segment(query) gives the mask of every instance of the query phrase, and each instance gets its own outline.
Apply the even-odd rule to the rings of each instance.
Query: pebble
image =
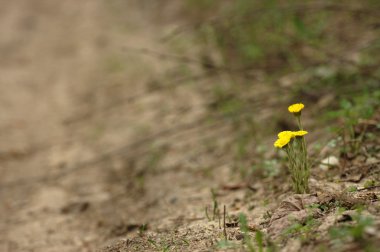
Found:
[[[319,164],[319,168],[325,171],[329,170],[330,167],[338,166],[339,164],[339,159],[336,157],[334,156],[330,156],[322,160],[320,166]]]

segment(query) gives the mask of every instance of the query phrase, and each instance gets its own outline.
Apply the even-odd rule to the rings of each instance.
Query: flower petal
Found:
[[[298,113],[304,108],[304,104],[300,103],[296,103],[298,104],[293,104],[288,107],[288,111],[292,113]]]

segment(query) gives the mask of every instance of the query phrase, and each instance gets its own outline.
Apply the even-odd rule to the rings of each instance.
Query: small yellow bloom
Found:
[[[284,137],[277,139],[274,144],[274,147],[281,148],[282,148],[288,144],[290,142],[291,138],[289,137]]]
[[[283,131],[279,133],[278,136],[280,138],[290,138],[294,137],[294,135],[292,131]]]
[[[294,136],[297,136],[295,137],[299,136],[303,136],[307,134],[308,134],[308,132],[303,130],[299,130],[301,131],[296,131],[292,132]]]
[[[297,114],[295,113],[300,113],[303,108],[304,108],[304,104],[300,103],[295,104],[291,105],[288,108],[289,112],[293,113]]]

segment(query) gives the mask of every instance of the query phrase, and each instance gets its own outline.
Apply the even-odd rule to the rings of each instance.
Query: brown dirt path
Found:
[[[200,104],[200,97],[185,88],[172,91],[170,100],[167,93],[152,93],[130,103],[125,102],[126,97],[138,97],[146,93],[153,78],[172,66],[153,58],[145,58],[135,54],[123,54],[122,46],[163,49],[158,40],[165,26],[152,20],[150,13],[156,8],[146,1],[108,1],[96,0],[74,1],[23,0],[11,1],[1,0],[0,5],[0,51],[2,56],[0,60],[0,146],[1,196],[0,215],[0,251],[93,251],[113,237],[120,223],[149,221],[140,218],[154,219],[157,211],[149,209],[149,205],[157,204],[157,197],[166,196],[169,186],[164,190],[157,188],[162,182],[147,188],[147,198],[140,202],[136,202],[135,185],[131,185],[130,173],[140,160],[131,157],[149,152],[155,142],[148,139],[138,148],[132,144],[145,136],[180,123],[186,123],[202,115],[202,109],[188,110],[190,106]],[[158,212],[158,216],[167,216],[167,212]],[[178,101],[184,100],[185,104],[177,107]],[[176,119],[182,113],[181,120]]]

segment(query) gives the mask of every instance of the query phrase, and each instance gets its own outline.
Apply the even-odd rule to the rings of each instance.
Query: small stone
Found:
[[[339,159],[336,157],[334,156],[330,156],[322,160],[320,166],[319,164],[319,168],[325,171],[327,171],[330,167],[334,167],[339,165]]]
[[[374,164],[380,161],[376,158],[372,157],[371,157],[366,160],[366,164]]]
[[[375,227],[366,227],[365,230],[366,233],[370,235],[375,236],[377,233],[377,231]]]

